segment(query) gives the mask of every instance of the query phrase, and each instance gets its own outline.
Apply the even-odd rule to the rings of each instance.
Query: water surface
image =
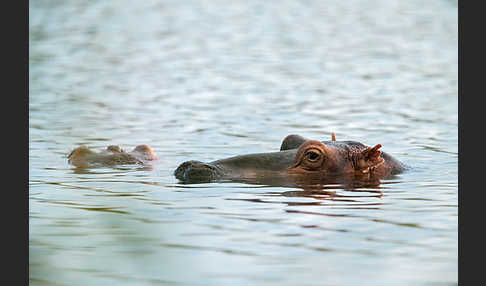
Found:
[[[457,4],[453,1],[281,1],[223,1],[50,1],[29,1],[29,276],[31,285],[453,285],[457,284],[458,191],[457,186],[458,135],[457,128]],[[382,144],[384,149],[414,169],[374,186],[351,188],[329,184],[313,190],[239,183],[180,184],[171,173],[181,162],[192,159],[210,161],[240,154],[277,151],[284,137],[292,133],[328,141],[333,130],[339,140],[356,140],[368,145]],[[98,150],[114,143],[128,150],[140,144],[150,144],[161,159],[151,166],[121,166],[114,168],[77,169],[67,163],[67,154],[81,144]]]

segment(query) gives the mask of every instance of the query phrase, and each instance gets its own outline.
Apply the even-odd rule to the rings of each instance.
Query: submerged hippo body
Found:
[[[68,162],[77,167],[84,168],[96,166],[108,166],[134,164],[144,164],[149,161],[158,160],[157,156],[150,146],[144,144],[136,146],[132,151],[126,152],[118,146],[114,145],[109,146],[100,152],[95,152],[85,146],[81,146],[73,150],[68,157]]]
[[[332,141],[324,141],[310,140],[298,135],[289,135],[283,141],[279,152],[261,153],[236,156],[207,163],[196,161],[188,161],[183,163],[175,170],[174,174],[180,181],[189,183],[206,182],[222,180],[242,180],[267,178],[271,177],[275,181],[289,181],[300,182],[311,181],[330,182],[342,179],[371,178],[384,178],[403,172],[406,166],[390,155],[380,151],[381,144],[371,147],[355,141],[336,141],[333,133]]]

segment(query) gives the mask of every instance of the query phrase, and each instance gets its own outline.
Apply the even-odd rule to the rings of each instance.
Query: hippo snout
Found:
[[[217,179],[221,174],[221,170],[216,166],[199,161],[191,160],[192,161],[187,161],[181,164],[174,172],[175,177],[180,180],[184,182],[192,182],[190,183],[199,182],[206,182]]]

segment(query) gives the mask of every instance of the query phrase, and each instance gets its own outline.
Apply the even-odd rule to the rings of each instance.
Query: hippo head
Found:
[[[207,182],[224,179],[235,180],[258,179],[267,179],[272,177],[278,180],[291,180],[298,181],[330,179],[365,174],[370,175],[375,168],[383,164],[385,160],[381,157],[380,144],[373,147],[368,147],[359,143],[355,144],[347,143],[340,144],[336,143],[326,145],[322,141],[309,140],[301,144],[298,148],[276,152],[241,155],[207,163],[192,160],[182,163],[174,172],[175,177],[184,182],[194,183],[201,182]]]
[[[324,176],[366,174],[373,170],[385,161],[381,156],[381,151],[377,150],[383,146],[379,144],[373,147],[368,147],[360,150],[356,150],[347,148],[337,148],[333,146],[324,144],[323,142],[315,140],[308,140],[299,147],[292,164],[287,170],[287,173],[302,176],[306,174]]]
[[[81,146],[73,150],[68,156],[68,163],[69,163],[77,167],[84,168],[95,166],[110,166],[128,164],[143,164],[147,161],[157,160],[158,157],[150,146],[143,144],[145,145],[139,145],[130,152],[126,152],[117,145],[111,145],[100,152],[94,152],[85,146]]]

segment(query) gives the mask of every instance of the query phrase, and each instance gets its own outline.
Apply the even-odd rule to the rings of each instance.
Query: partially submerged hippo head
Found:
[[[344,178],[370,177],[381,178],[403,171],[404,166],[392,157],[379,150],[383,145],[379,144],[372,147],[353,141],[336,141],[333,133],[332,141],[324,141],[310,140],[298,135],[290,135],[285,138],[279,152],[251,154],[232,157],[207,163],[193,160],[184,162],[175,170],[174,174],[180,181],[189,183],[208,182],[218,180],[233,180],[268,177],[272,176],[278,180],[291,178],[295,180],[318,179],[322,181]]]
[[[101,152],[95,152],[85,146],[81,146],[74,149],[68,156],[68,162],[77,167],[83,168],[101,165],[102,166],[124,165],[131,164],[143,164],[148,161],[157,160],[157,156],[150,146],[145,144],[143,145],[139,145],[130,152],[126,152],[117,145],[111,145]]]

